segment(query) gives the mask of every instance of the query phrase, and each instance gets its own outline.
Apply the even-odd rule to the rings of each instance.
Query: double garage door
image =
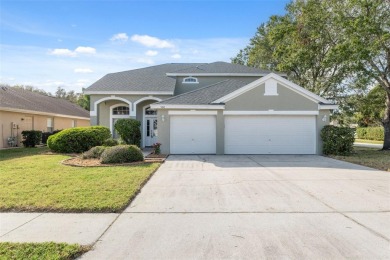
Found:
[[[241,116],[225,116],[225,127],[224,150],[225,154],[316,154],[316,131],[315,116]],[[170,126],[170,146],[171,154],[216,154],[216,116],[185,116],[172,116]]]

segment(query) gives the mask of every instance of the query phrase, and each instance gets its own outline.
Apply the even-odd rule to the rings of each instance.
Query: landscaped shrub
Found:
[[[140,123],[138,120],[132,119],[118,119],[115,124],[114,126],[116,131],[117,131],[121,138],[126,144],[133,145],[140,147],[141,139]]]
[[[103,146],[114,146],[119,145],[119,144],[118,140],[111,138],[106,139],[103,143]]]
[[[144,157],[141,151],[137,146],[133,145],[117,145],[119,146],[107,147],[105,149],[101,156],[101,161],[103,164],[116,163],[123,163],[132,162],[143,161]]]
[[[56,134],[49,136],[47,144],[50,149],[56,152],[69,153],[78,153],[87,151],[91,148],[95,146],[99,146],[103,144],[104,140],[108,139],[111,136],[110,131],[107,127],[99,126],[92,126],[90,127],[78,127],[66,129]]]
[[[30,130],[28,131],[22,131],[21,133],[23,137],[23,141],[22,142],[25,148],[26,147],[34,147],[39,144],[40,144],[42,137],[42,131]]]
[[[321,136],[323,143],[323,153],[326,155],[330,154],[337,155],[349,155],[353,151],[354,135],[355,131],[353,128],[345,127],[338,127],[329,125],[324,127],[321,131]]]
[[[42,135],[42,142],[43,144],[47,144],[47,141],[49,137],[50,136],[57,133],[61,131],[62,130],[56,130],[52,132],[43,132]]]
[[[93,147],[89,150],[83,153],[82,155],[82,159],[86,159],[97,158],[99,159],[101,156],[101,155],[107,147],[105,146],[96,146],[94,147]]]
[[[384,128],[382,127],[359,127],[356,129],[357,137],[358,139],[375,140],[379,141],[383,141],[384,139]]]

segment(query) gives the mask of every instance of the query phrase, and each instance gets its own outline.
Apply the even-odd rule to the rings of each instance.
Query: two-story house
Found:
[[[330,110],[338,108],[329,101],[318,96],[287,80],[284,74],[223,62],[212,63],[179,63],[165,64],[122,72],[107,74],[84,91],[91,97],[91,125],[103,125],[109,127],[115,139],[117,135],[114,129],[115,121],[120,118],[132,118],[141,121],[142,147],[150,146],[159,141],[163,153],[184,154],[321,154],[321,142],[319,134],[323,126],[329,123]]]

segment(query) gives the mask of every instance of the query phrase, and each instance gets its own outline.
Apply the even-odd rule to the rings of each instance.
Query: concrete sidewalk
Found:
[[[98,239],[117,218],[119,214],[91,214],[87,213],[81,214],[66,213],[68,214],[54,213],[0,213],[0,242],[44,242],[51,241],[58,242],[77,243],[83,245],[93,245]]]

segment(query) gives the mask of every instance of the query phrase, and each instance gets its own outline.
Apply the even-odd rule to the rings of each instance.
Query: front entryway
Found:
[[[151,146],[155,143],[157,142],[157,121],[157,117],[145,117],[145,134],[144,132],[145,138],[145,145],[146,147]]]

